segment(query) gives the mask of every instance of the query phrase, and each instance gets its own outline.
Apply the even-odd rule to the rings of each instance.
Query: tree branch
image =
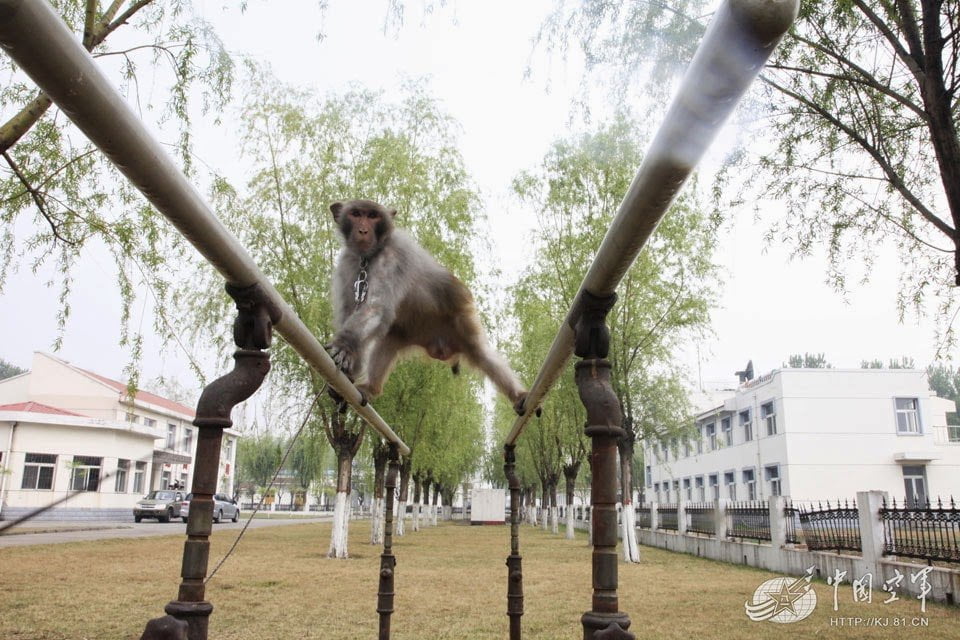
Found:
[[[76,243],[67,239],[60,235],[58,226],[52,215],[48,210],[43,194],[32,186],[28,179],[7,151],[3,151],[2,155],[18,179],[30,195],[42,216],[45,218],[49,225],[55,239],[71,246],[76,246]]]
[[[836,116],[806,97],[783,86],[766,77],[760,76],[763,81],[782,93],[802,104],[845,134],[872,157],[886,176],[890,183],[903,198],[909,203],[929,222],[946,235],[952,239],[954,235],[954,229],[926,207],[910,190],[896,171],[883,156],[880,151],[854,130],[843,122]]]

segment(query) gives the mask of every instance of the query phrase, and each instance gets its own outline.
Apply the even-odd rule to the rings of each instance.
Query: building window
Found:
[[[750,409],[739,412],[739,419],[744,435],[744,442],[750,442],[753,438],[752,424],[751,420]]]
[[[772,401],[765,404],[761,405],[761,418],[766,426],[766,434],[769,436],[777,434],[776,416],[773,401]]]
[[[686,477],[683,481],[684,494],[687,501],[692,501],[693,497],[692,496],[692,492],[691,479]]]
[[[151,418],[144,417],[143,422],[146,427],[153,428],[156,426],[156,420]]]
[[[723,434],[724,442],[725,446],[733,446],[732,420],[728,417],[721,420],[721,429]]]
[[[40,489],[49,490],[53,488],[53,480],[57,456],[53,454],[45,454],[27,453],[25,459],[25,463],[21,489]]]
[[[115,491],[119,493],[126,493],[127,489],[127,478],[130,464],[130,460],[119,459],[117,469],[115,481]]]
[[[224,456],[225,460],[229,462],[232,458],[233,452],[233,446],[234,440],[230,438],[226,438],[224,445]]]
[[[708,478],[711,499],[715,501],[719,499],[720,495],[719,490],[719,474],[710,474]]]
[[[179,487],[177,488],[185,490],[188,485],[188,473],[184,471],[180,473]]]
[[[71,490],[76,491],[97,491],[99,486],[100,471],[102,463],[102,458],[89,456],[74,456],[71,477]]]
[[[696,450],[697,454],[703,454],[703,430],[702,425],[697,425],[696,430]]]
[[[699,476],[695,478],[695,486],[697,495],[697,499],[702,502],[706,499],[705,495],[704,478],[703,476]]]
[[[947,426],[948,436],[948,441],[955,443],[960,442],[960,426]]]
[[[914,398],[895,398],[895,409],[898,434],[920,434],[920,427],[918,407],[918,399]]]
[[[691,454],[691,444],[689,440],[689,437],[685,437],[683,443],[684,457],[689,457]]]
[[[727,497],[731,500],[736,500],[736,486],[735,471],[724,472],[724,482],[727,489]]]
[[[680,480],[673,480],[673,493],[676,500],[678,503],[681,499],[680,486]]]
[[[906,502],[909,507],[920,508],[924,507],[929,508],[925,469],[925,465],[903,465],[902,470],[904,481]]]
[[[192,450],[193,442],[193,430],[189,428],[184,428],[184,446],[183,451],[189,454]]]
[[[166,448],[169,449],[175,449],[176,437],[176,425],[168,423],[167,427]],[[164,489],[167,487],[163,487]]]
[[[746,490],[746,499],[752,501],[757,499],[756,487],[755,474],[753,469],[744,469],[742,473],[743,480]]]
[[[765,467],[764,470],[765,480],[769,483],[770,495],[775,496],[782,495],[781,490],[781,480],[779,472],[779,465],[771,465]]]
[[[126,421],[132,424],[136,424],[139,423],[139,417],[135,414],[131,412],[126,412],[125,417]]]
[[[679,459],[679,442],[677,437],[673,437],[671,440],[671,447],[672,453],[674,457],[674,461]]]
[[[165,470],[161,472],[160,489],[165,490],[169,489],[172,481],[171,474],[170,470]]]
[[[135,468],[133,478],[133,492],[136,494],[144,494],[144,483],[146,472],[146,462],[139,461],[135,463]]]
[[[651,465],[646,465],[645,469],[645,473],[646,485],[648,487],[652,485],[652,469]]]
[[[706,425],[706,435],[709,445],[709,451],[713,451],[717,449],[716,423],[710,423]]]

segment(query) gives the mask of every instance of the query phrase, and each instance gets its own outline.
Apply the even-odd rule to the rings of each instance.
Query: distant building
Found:
[[[696,416],[694,435],[644,444],[646,500],[667,503],[682,501],[710,501],[715,499],[758,500],[773,495],[788,495],[797,500],[853,498],[857,491],[880,489],[899,499],[915,500],[960,494],[960,427],[947,426],[945,413],[957,410],[952,401],[936,397],[929,389],[925,371],[896,369],[784,369],[745,382],[716,406]]]
[[[0,516],[4,520],[52,503],[74,491],[83,492],[46,514],[45,518],[131,518],[133,504],[148,491],[168,488],[176,483],[190,491],[198,429],[192,425],[194,410],[177,402],[140,390],[131,401],[125,384],[75,366],[50,355],[37,352],[29,372],[0,381]],[[227,429],[224,433],[218,492],[233,495],[238,432]]]

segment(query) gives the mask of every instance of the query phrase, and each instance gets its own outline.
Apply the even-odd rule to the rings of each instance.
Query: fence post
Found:
[[[270,357],[266,349],[271,345],[273,325],[281,319],[281,310],[275,307],[259,285],[240,288],[227,283],[226,290],[236,303],[237,311],[233,331],[236,346],[234,370],[205,386],[198,403],[193,424],[198,427],[196,462],[191,490],[193,494],[187,527],[182,559],[181,580],[177,599],[165,605],[165,613],[188,623],[188,640],[207,640],[209,618],[214,606],[204,598],[212,528],[213,498],[218,484],[219,462],[223,429],[233,426],[230,415],[234,406],[251,396],[260,386],[270,368]]]
[[[886,492],[875,490],[858,492],[856,494],[861,542],[861,564],[859,570],[860,577],[866,573],[871,573],[875,580],[883,580],[880,563],[883,556],[884,544],[884,533],[883,524],[879,515],[880,508],[888,496]]]
[[[592,556],[592,608],[581,617],[584,640],[634,640],[635,636],[627,631],[631,623],[629,616],[619,610],[618,593],[618,561],[617,546],[619,529],[617,523],[618,440],[625,435],[619,402],[611,384],[611,364],[607,359],[610,337],[605,318],[616,300],[616,295],[600,297],[583,290],[579,293],[575,327],[575,352],[581,359],[575,366],[575,378],[579,395],[587,414],[585,433],[591,440],[591,524],[593,551]]]
[[[655,502],[650,505],[650,531],[656,531],[659,526],[659,522],[658,503]]]
[[[727,499],[718,499],[716,502],[714,514],[714,527],[716,540],[725,540],[727,537],[727,521],[726,512],[728,501]]]
[[[687,532],[686,507],[687,505],[686,501],[678,501],[676,508],[677,526],[677,533],[684,536]]]
[[[785,499],[781,496],[769,496],[768,501],[771,543],[772,549],[779,550],[786,546],[786,521],[784,513],[785,505]]]

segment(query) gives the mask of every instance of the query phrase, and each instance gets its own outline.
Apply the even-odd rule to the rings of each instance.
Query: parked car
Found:
[[[133,509],[134,521],[138,523],[144,518],[155,518],[160,522],[168,522],[172,519],[181,515],[181,504],[183,497],[182,492],[171,490],[154,490],[137,502]]]
[[[240,515],[240,507],[235,500],[223,494],[215,494],[213,497],[214,502],[213,515],[213,523],[220,523],[225,517],[230,518],[232,522],[238,522]],[[188,520],[190,504],[193,494],[189,493],[183,500],[180,511],[182,520],[185,524]]]

